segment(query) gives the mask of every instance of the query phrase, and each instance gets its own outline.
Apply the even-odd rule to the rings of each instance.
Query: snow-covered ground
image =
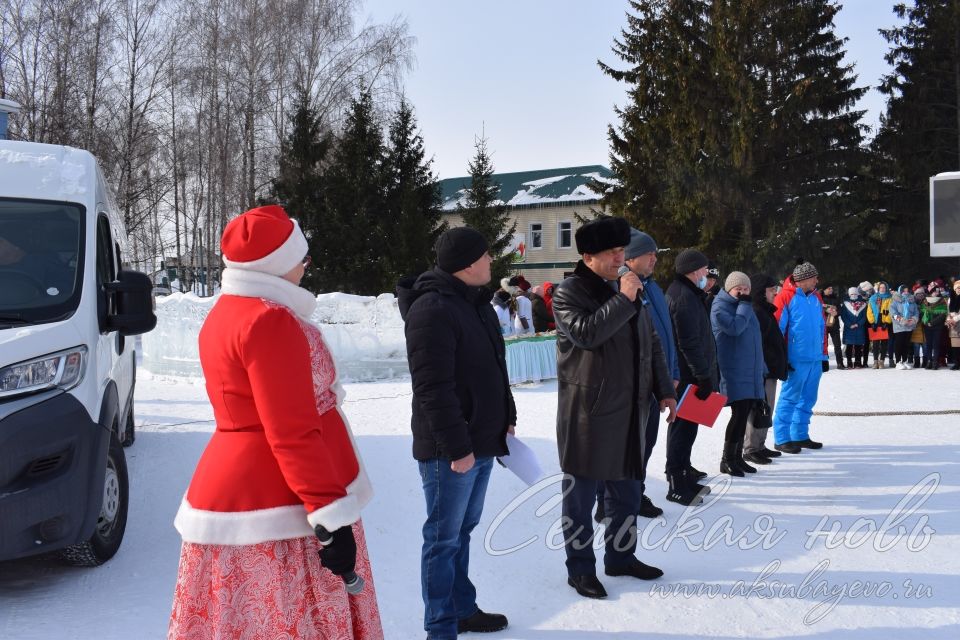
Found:
[[[741,638],[946,639],[960,636],[960,415],[914,416],[815,417],[810,434],[826,443],[823,450],[782,457],[750,478],[727,480],[716,475],[723,428],[702,428],[694,450],[694,465],[711,473],[713,495],[705,506],[687,510],[664,499],[664,431],[652,456],[648,493],[666,512],[663,518],[644,520],[639,558],[662,568],[666,575],[655,583],[602,576],[609,600],[583,600],[567,585],[558,525],[560,515],[555,438],[556,383],[514,387],[519,413],[517,432],[536,452],[551,479],[530,490],[506,470],[495,466],[483,519],[474,536],[471,569],[482,609],[508,614],[510,628],[490,638],[539,639]],[[96,569],[68,568],[44,557],[0,564],[0,639],[45,639],[118,640],[164,638],[177,566],[180,539],[171,524],[181,496],[213,428],[202,379],[153,374],[141,367],[136,396],[137,441],[127,452],[132,491],[127,535],[115,559]],[[389,639],[423,638],[419,577],[420,531],[424,508],[417,469],[409,451],[410,381],[394,380],[348,384],[345,406],[377,493],[364,516],[384,627]],[[960,371],[833,370],[823,378],[818,410],[858,412],[931,411],[960,408]]]

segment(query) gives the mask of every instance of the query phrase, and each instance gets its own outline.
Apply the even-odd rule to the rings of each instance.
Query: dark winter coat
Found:
[[[840,313],[842,302],[840,296],[835,293],[829,296],[821,294],[822,302],[824,307],[826,327],[827,332],[831,334],[841,332],[840,319]],[[832,324],[829,324],[829,314],[826,314],[826,306],[831,306],[835,308],[837,312],[837,315]]]
[[[533,293],[526,294],[530,299],[532,303],[532,312],[533,324],[535,332],[544,332],[549,330],[549,325],[553,318],[548,313],[546,303],[542,297]]]
[[[715,298],[712,306],[711,321],[713,332],[717,347],[717,354],[721,377],[720,392],[728,398],[728,403],[740,400],[765,398],[764,381],[766,370],[759,324],[749,300],[741,300],[722,290]]]
[[[766,377],[785,381],[787,377],[787,365],[786,344],[775,315],[776,307],[766,301],[764,289],[752,292],[752,303],[760,331],[765,363],[767,370]]]
[[[405,322],[406,347],[413,388],[412,417],[413,457],[421,461],[437,458],[455,460],[472,453],[478,457],[506,455],[506,437],[507,427],[516,424],[516,408],[509,385],[505,357],[505,348],[496,315],[490,304],[491,294],[488,289],[470,287],[450,274],[436,268],[422,274],[412,285],[402,282],[397,289],[400,313]]]
[[[677,275],[668,288],[666,295],[677,345],[681,384],[694,384],[699,380],[709,378],[714,389],[719,388],[719,372],[717,367],[716,346],[705,302],[707,294],[699,288],[684,275]]]
[[[558,408],[557,419],[557,436],[561,470],[574,475],[599,480],[641,479],[645,428],[652,394],[661,399],[676,397],[659,341],[646,308],[614,290],[609,284],[580,261],[571,277],[559,284],[554,292],[553,308],[557,331]]]
[[[840,309],[840,314],[843,324],[843,329],[842,342],[846,345],[864,345],[868,342],[867,335],[867,302],[860,300],[849,300],[848,298]]]

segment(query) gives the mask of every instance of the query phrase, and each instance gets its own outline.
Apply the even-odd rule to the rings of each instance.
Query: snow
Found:
[[[555,437],[556,382],[514,387],[519,417],[516,433],[536,452],[549,478],[530,489],[504,469],[494,467],[482,520],[473,537],[471,571],[482,609],[507,613],[511,626],[491,639],[790,638],[841,638],[845,640],[957,638],[960,631],[960,558],[956,552],[960,539],[959,416],[814,416],[810,435],[826,443],[823,450],[781,457],[749,478],[716,478],[725,414],[716,428],[702,428],[693,451],[694,465],[710,473],[714,492],[703,507],[688,510],[664,500],[664,427],[649,466],[648,495],[667,512],[663,518],[642,521],[640,560],[663,568],[666,576],[652,583],[604,576],[599,557],[600,579],[611,594],[606,601],[583,600],[567,585],[557,526],[560,515]],[[115,559],[96,569],[67,568],[46,557],[9,562],[0,567],[0,638],[105,640],[164,637],[177,569],[179,538],[171,522],[214,424],[201,377],[151,373],[145,353],[136,392],[137,441],[126,450],[132,489],[127,535]],[[363,515],[387,639],[423,638],[418,566],[424,504],[416,465],[409,453],[410,382],[402,379],[346,384],[345,412],[352,425],[377,495]],[[960,406],[960,373],[947,371],[833,370],[823,377],[818,412],[948,411]],[[366,367],[348,360],[374,353],[396,355],[398,328],[389,297],[359,299],[333,294],[316,316],[346,369]],[[171,297],[157,305],[166,322],[153,337],[170,342],[163,354],[187,353],[207,301]]]

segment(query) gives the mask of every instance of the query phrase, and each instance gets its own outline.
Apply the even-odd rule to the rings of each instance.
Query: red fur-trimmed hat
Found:
[[[303,260],[308,251],[308,243],[297,222],[289,217],[283,208],[277,205],[268,205],[249,210],[229,222],[224,230],[221,241],[224,263],[230,268],[261,272],[277,276],[281,276],[287,273]]]

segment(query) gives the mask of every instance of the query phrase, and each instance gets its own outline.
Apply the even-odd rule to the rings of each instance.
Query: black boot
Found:
[[[858,362],[855,364],[853,359],[852,356],[847,356],[846,360],[847,364],[847,368],[851,369],[859,367],[859,363]]]
[[[913,365],[914,368],[920,368],[921,366],[921,360],[920,356],[914,356]]]
[[[749,473],[756,473],[757,469],[749,464],[744,460],[742,452],[743,450],[743,446],[742,439],[736,443],[736,449],[735,464],[742,472]]]
[[[931,368],[931,364],[929,358],[925,357],[924,356],[922,363],[922,368],[925,369],[929,369]]]
[[[701,504],[702,500],[698,494],[690,489],[687,485],[684,474],[680,473],[667,474],[667,478],[669,487],[666,499],[673,502],[688,506]]]
[[[685,479],[689,488],[701,495],[705,496],[711,493],[710,487],[705,485],[699,484],[697,476],[692,471],[692,467],[684,471]]]
[[[478,609],[476,613],[469,617],[458,621],[458,634],[469,632],[478,632],[482,633],[499,631],[508,627],[508,621],[505,615],[494,613],[488,613]]]
[[[726,474],[737,477],[744,477],[744,473],[736,464],[736,453],[737,443],[732,441],[724,441],[722,456],[720,463],[720,472]]]
[[[838,355],[836,358],[837,364],[837,369],[839,370],[843,370],[847,368],[844,364],[842,355]]]

